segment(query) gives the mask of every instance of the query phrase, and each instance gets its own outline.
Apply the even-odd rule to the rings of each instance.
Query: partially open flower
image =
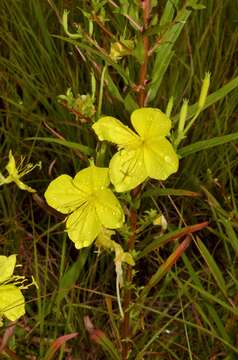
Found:
[[[8,171],[8,175],[9,176],[5,177],[0,173],[0,186],[6,184],[8,184],[12,182],[15,182],[18,187],[22,190],[25,190],[29,192],[36,192],[36,190],[30,187],[24,183],[20,180],[22,177],[30,172],[36,167],[41,167],[41,163],[39,162],[40,163],[34,165],[30,163],[26,164],[28,165],[23,166],[24,159],[22,156],[20,163],[17,168],[15,160],[12,154],[12,152],[10,149],[9,154],[9,160],[7,165],[6,166],[6,170]]]

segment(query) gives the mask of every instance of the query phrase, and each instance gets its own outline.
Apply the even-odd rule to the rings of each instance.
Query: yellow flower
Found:
[[[169,141],[165,138],[169,133],[171,126],[171,121],[163,112],[158,109],[150,108],[141,108],[134,111],[131,116],[131,121],[133,126],[138,133],[134,132],[114,117],[107,116],[99,119],[92,127],[101,141],[106,140],[114,143],[118,145],[119,150],[112,158],[109,165],[109,173],[111,181],[115,187],[116,191],[121,192],[131,190],[140,184],[148,177],[159,180],[166,180],[170,175],[178,170],[178,157]]]
[[[110,181],[108,172],[108,168],[100,168],[93,165],[78,172],[73,180],[69,175],[61,175],[50,183],[45,193],[46,200],[49,205],[59,211],[65,214],[70,214],[67,219],[66,224],[66,229],[70,239],[74,242],[77,249],[89,246],[99,234],[103,228],[115,229],[121,227],[124,221],[124,214],[119,202],[113,193],[109,188]]]
[[[0,327],[2,324],[2,317],[4,316],[11,321],[15,321],[23,315],[25,314],[25,300],[23,295],[20,289],[16,285],[23,282],[24,277],[13,276],[13,274],[16,263],[16,255],[11,255],[8,257],[4,256],[0,256]]]
[[[34,165],[30,163],[23,167],[23,163],[24,159],[23,156],[19,165],[17,169],[16,164],[16,163],[11,150],[9,152],[9,160],[7,165],[6,166],[6,171],[7,169],[9,175],[5,178],[0,172],[0,186],[2,185],[12,183],[10,182],[15,182],[17,185],[21,190],[25,190],[29,192],[36,192],[36,190],[30,187],[21,181],[20,178],[22,177],[33,170],[37,166],[41,167],[41,163],[39,162],[38,164]]]

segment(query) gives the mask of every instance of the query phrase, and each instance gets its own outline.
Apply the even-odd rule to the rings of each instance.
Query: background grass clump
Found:
[[[34,0],[24,1],[2,0],[0,11],[0,122],[1,173],[7,163],[10,148],[18,161],[23,154],[26,162],[42,163],[42,170],[36,169],[23,180],[38,191],[33,195],[19,190],[14,183],[0,188],[0,239],[1,255],[18,254],[18,263],[22,264],[21,273],[27,276],[33,274],[39,286],[26,291],[27,313],[17,324],[1,354],[2,358],[23,359],[52,359],[50,344],[57,339],[62,347],[57,355],[59,359],[211,359],[235,360],[238,356],[237,343],[238,290],[237,271],[238,237],[237,182],[238,98],[238,56],[238,10],[234,0],[216,1],[151,1],[150,17],[146,19],[146,12],[137,1],[46,1]],[[101,166],[106,166],[115,148],[99,146],[91,125],[103,114],[114,116],[128,125],[131,111],[142,106],[158,107],[165,112],[169,102],[173,105],[171,115],[175,137],[183,98],[189,99],[187,122],[195,114],[203,79],[207,71],[212,72],[209,93],[203,110],[177,149],[181,157],[179,171],[164,183],[149,181],[138,199],[136,241],[137,260],[132,284],[126,283],[125,291],[131,293],[129,325],[121,321],[116,298],[113,255],[105,252],[101,254],[93,247],[78,251],[67,237],[61,215],[47,206],[44,199],[44,193],[50,181],[63,173],[71,176],[88,165],[88,159],[93,156]],[[110,57],[112,44],[119,43],[119,49],[124,40],[130,40],[131,48],[126,48],[126,54],[117,59]],[[168,229],[162,234],[160,227],[153,226],[152,208],[164,215],[168,223]],[[129,220],[116,239],[125,247],[132,232]],[[88,94],[94,105],[92,112],[82,113],[82,95]],[[76,102],[70,103],[58,98],[70,88]],[[121,198],[129,214],[134,200],[122,193]],[[63,10],[68,8],[68,36],[62,24]],[[78,332],[78,336],[65,343],[61,336]],[[177,249],[181,252],[176,263],[170,257]],[[1,338],[10,324],[6,324],[1,330]]]

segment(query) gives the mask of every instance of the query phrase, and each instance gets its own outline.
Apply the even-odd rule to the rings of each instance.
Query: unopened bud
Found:
[[[186,120],[188,109],[188,99],[184,99],[183,102],[180,113],[178,128],[178,133],[183,133],[184,128]]]
[[[174,97],[172,96],[171,96],[168,102],[166,109],[166,116],[169,117],[170,117],[172,110],[174,101]]]
[[[121,59],[123,57],[131,54],[134,47],[134,43],[133,40],[131,40],[121,39],[120,42],[115,42],[111,44],[110,55],[111,58],[116,61]]]
[[[204,107],[208,92],[209,87],[210,85],[210,81],[211,73],[209,72],[207,72],[203,81],[200,95],[198,103],[198,108],[201,109]]]

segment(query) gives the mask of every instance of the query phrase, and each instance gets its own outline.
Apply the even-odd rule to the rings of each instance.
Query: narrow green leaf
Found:
[[[211,329],[217,333],[217,331],[214,327],[213,322],[215,323],[220,334],[226,341],[231,342],[231,341],[229,337],[226,333],[224,326],[216,311],[213,306],[212,306],[207,302],[204,304],[208,311],[204,311],[203,309],[204,308],[199,305],[199,300],[198,302],[194,301],[194,304],[197,310],[202,318]],[[205,291],[200,280],[199,275],[194,269],[189,259],[186,255],[187,254],[183,254],[182,258],[186,267],[188,270],[190,277],[197,288],[199,288],[204,291]],[[206,313],[211,317],[213,321],[211,323],[207,316]],[[190,295],[191,291],[189,291],[187,295],[190,300]]]
[[[138,108],[138,105],[131,95],[128,93],[125,98],[124,101],[124,105],[126,109],[129,112],[127,113],[131,113]]]
[[[213,257],[202,241],[198,238],[197,237],[197,242],[199,250],[201,254],[209,268],[217,284],[221,290],[224,295],[227,296],[226,284],[222,274]]]
[[[197,291],[197,293],[204,297],[208,300],[220,305],[220,306],[236,316],[238,316],[238,308],[236,307],[232,307],[228,304],[222,300],[217,296],[214,295],[207,291],[202,288],[196,286],[190,283],[188,285],[192,288]]]
[[[99,338],[101,339],[98,339],[97,343],[100,344],[102,348],[107,356],[108,359],[116,360],[120,360],[121,358],[115,346],[108,337],[104,334],[105,335]]]
[[[192,263],[189,259],[189,257],[185,254],[183,254],[182,258],[185,265],[188,271],[190,277],[194,284],[198,287],[204,288],[203,287],[198,274],[193,267]]]
[[[59,285],[59,290],[57,294],[57,296],[56,303],[60,303],[62,300],[69,292],[73,287],[77,281],[79,277],[81,272],[84,268],[85,263],[89,252],[88,249],[82,249],[80,252],[78,259],[77,259],[65,273],[62,278]]]
[[[155,60],[151,74],[151,82],[149,88],[149,92],[148,103],[155,99],[156,96],[164,75],[169,65],[174,53],[173,47],[176,41],[187,21],[191,13],[191,11],[184,8],[179,11],[177,16],[173,24],[169,28],[163,35],[163,41],[159,48],[158,48]],[[169,13],[169,17],[171,17],[171,10]],[[164,21],[168,19],[163,19]],[[174,7],[174,3],[172,6]]]
[[[234,141],[238,140],[238,132],[218,137],[215,137],[211,139],[199,141],[192,144],[184,147],[178,150],[178,155],[182,158],[184,158],[194,153],[200,152],[200,151],[204,150],[218,146]]]
[[[225,228],[228,239],[228,240],[232,246],[237,256],[238,254],[238,238],[235,231],[234,230],[232,226],[231,221],[228,220],[230,219],[225,218],[227,219],[221,219],[221,221],[222,223]]]
[[[146,191],[142,194],[142,198],[145,198],[153,196],[180,196],[197,197],[202,195],[198,193],[188,190],[182,189],[164,188],[153,188],[155,189],[150,189]]]
[[[231,343],[233,343],[232,342],[224,325],[222,321],[214,307],[209,304],[206,304],[206,305],[208,309],[209,314],[212,318],[217,327],[218,332],[222,338]]]
[[[209,107],[218,101],[222,99],[232,91],[238,86],[238,76],[223,86],[218,90],[207,96],[205,104],[203,108],[203,110]],[[198,103],[196,103],[188,107],[188,111],[186,119],[187,120],[191,118],[196,114],[198,107]],[[179,119],[180,114],[178,113],[172,118],[174,123],[176,123]]]
[[[124,101],[118,88],[114,82],[113,81],[108,71],[107,71],[105,76],[108,83],[108,89],[111,95],[119,100],[119,101],[123,102]]]
[[[167,0],[166,4],[164,8],[164,10],[161,17],[159,25],[162,27],[168,25],[173,20],[176,9],[178,9],[178,7],[180,0],[173,0],[173,2],[169,0]]]
[[[23,140],[45,141],[43,142],[54,143],[73,149],[80,150],[83,154],[88,155],[92,155],[93,153],[93,149],[92,149],[87,146],[77,143],[65,140],[57,139],[49,137],[30,137]]]

